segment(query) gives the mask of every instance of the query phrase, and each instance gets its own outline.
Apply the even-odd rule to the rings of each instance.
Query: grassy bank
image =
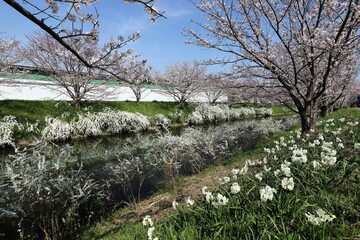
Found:
[[[7,135],[7,142],[12,141],[26,143],[35,139],[44,139],[44,132],[47,127],[46,135],[52,135],[48,140],[54,141],[69,139],[70,136],[97,136],[103,134],[110,134],[123,132],[129,129],[124,125],[132,125],[136,121],[144,125],[140,128],[148,129],[145,125],[151,125],[162,126],[171,124],[173,125],[187,123],[191,118],[193,124],[199,124],[220,122],[238,120],[254,117],[261,117],[271,115],[271,109],[265,108],[258,106],[244,106],[230,109],[224,105],[216,106],[207,106],[197,107],[198,105],[193,102],[182,107],[177,103],[173,102],[139,102],[139,103],[127,101],[120,102],[110,101],[82,101],[80,110],[73,107],[70,102],[60,101],[33,101],[11,100],[5,100],[0,102],[0,125],[3,119],[2,125]],[[285,112],[283,108],[275,107],[277,115]],[[110,123],[114,129],[106,129]],[[140,122],[139,118],[143,118],[146,122]],[[126,114],[129,113],[140,113],[142,116],[138,114]],[[99,131],[92,131],[95,127]],[[120,125],[125,129],[119,129]],[[14,117],[5,117],[9,115]],[[133,125],[128,128],[134,128]]]
[[[185,121],[188,114],[194,110],[196,106],[195,104],[189,104],[182,108],[176,102],[139,102],[139,103],[127,101],[118,102],[114,101],[83,101],[81,104],[81,109],[76,109],[70,102],[62,101],[35,101],[13,100],[4,100],[0,102],[0,119],[8,115],[16,116],[16,121],[25,126],[29,123],[33,124],[37,123],[37,127],[41,132],[46,125],[45,117],[57,118],[59,117],[63,120],[69,122],[80,114],[83,114],[87,112],[95,113],[100,112],[107,108],[116,111],[123,111],[133,113],[139,113],[151,118],[158,114],[162,114],[166,116],[174,123],[181,123]],[[14,133],[14,138],[17,142],[22,139],[29,140],[40,137],[38,134],[30,133],[21,130]]]
[[[245,152],[230,159],[226,164],[209,168],[197,175],[179,179],[173,191],[160,193],[144,201],[113,213],[111,217],[81,233],[83,239],[164,239],[358,239],[360,235],[360,214],[359,210],[360,194],[360,157],[360,129],[358,121],[360,114],[359,109],[344,109],[320,120],[317,131],[301,137],[296,131],[280,134],[262,143],[254,150]],[[153,226],[150,221],[142,221],[148,214],[154,222]],[[175,211],[172,207],[174,199],[178,204]]]
[[[114,110],[132,112],[138,112],[146,116],[151,117],[155,116],[157,114],[163,114],[171,117],[174,113],[182,111],[184,114],[188,114],[194,110],[195,106],[196,105],[190,104],[184,108],[180,108],[178,104],[174,102],[139,102],[139,103],[128,101],[82,101],[80,110],[74,108],[70,102],[62,101],[36,101],[14,100],[4,100],[0,102],[0,116],[1,118],[6,115],[12,115],[21,121],[26,119],[30,122],[34,122],[38,120],[44,119],[45,116],[56,117],[60,116],[65,112],[69,113],[68,118],[76,117],[77,112],[89,111],[94,112],[99,112],[106,108],[110,108]]]

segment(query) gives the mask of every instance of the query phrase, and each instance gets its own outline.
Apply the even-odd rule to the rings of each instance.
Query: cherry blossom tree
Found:
[[[124,69],[124,77],[123,75],[124,80],[122,81],[120,78],[120,82],[125,82],[129,84],[130,89],[131,89],[135,96],[136,102],[139,102],[141,98],[143,93],[146,89],[142,86],[146,83],[150,82],[150,72],[151,68],[150,67],[146,67],[146,61],[133,61],[128,64]]]
[[[238,67],[234,67],[233,71],[227,74],[228,81],[228,86],[227,90],[230,102],[234,104],[235,103],[254,103],[263,105],[282,104],[291,107],[292,101],[287,92],[284,88],[278,81],[269,79],[266,81],[262,78],[252,75],[252,73],[248,71],[239,69]]]
[[[359,72],[359,66],[357,63],[358,59],[353,58],[348,60],[346,64],[339,65],[339,68],[334,69],[333,73],[330,77],[330,83],[328,87],[319,101],[319,105],[320,111],[321,116],[325,116],[334,108],[339,108],[351,105],[355,100],[354,95],[359,94],[358,82],[356,79],[357,75]]]
[[[116,63],[116,66],[120,66],[133,59],[132,50],[126,50],[122,52],[117,51],[113,51],[111,43],[107,43],[103,47],[99,47],[97,42],[89,41],[85,38],[81,36],[77,37],[73,37],[66,40],[71,48],[75,50],[82,55],[85,60],[90,63],[98,66],[96,69],[89,67],[85,64],[48,34],[41,32],[36,32],[28,37],[28,45],[24,51],[24,54],[29,62],[44,72],[48,74],[51,79],[56,83],[56,89],[65,94],[71,98],[76,108],[80,108],[80,102],[90,94],[99,94],[104,91],[101,83],[94,84],[94,79],[105,76],[111,67]],[[121,49],[127,42],[135,40],[138,37],[134,36],[133,38],[121,39]],[[106,84],[106,81],[101,82]],[[103,71],[100,69],[106,69]]]
[[[203,82],[199,83],[201,84],[201,91],[206,97],[209,103],[214,103],[220,100],[227,95],[226,92],[227,82],[226,80],[221,73],[212,73],[207,75]]]
[[[164,89],[163,93],[171,97],[182,106],[183,106],[193,97],[200,92],[201,88],[201,83],[205,80],[206,76],[205,74],[206,70],[206,66],[201,64],[196,61],[191,62],[193,63],[183,62],[168,66],[162,74],[158,73],[155,81],[158,85],[161,85]]]
[[[315,127],[320,99],[326,94],[333,93],[327,90],[332,85],[336,88],[336,82],[334,76],[343,69],[343,65],[353,63],[353,59],[359,55],[354,54],[360,45],[358,33],[360,20],[359,13],[359,0],[344,1],[336,0],[210,0],[199,0],[196,6],[200,10],[205,21],[194,21],[198,28],[197,31],[187,30],[186,34],[190,37],[188,43],[199,45],[208,48],[216,49],[230,56],[226,61],[217,61],[223,63],[233,63],[254,76],[267,82],[275,80],[285,89],[292,100],[295,107],[291,109],[300,115],[303,134]],[[338,79],[341,83],[346,80]],[[334,99],[338,96],[330,96]]]
[[[19,54],[19,46],[20,42],[17,40],[13,40],[15,39],[8,40],[1,38],[0,39],[0,72],[3,72],[9,69],[10,66],[20,61],[21,59]]]
[[[44,1],[30,0],[24,0],[20,1],[12,0],[3,0],[5,2],[19,13],[37,25],[52,37],[66,49],[77,57],[86,67],[91,68],[97,67],[96,62],[89,62],[86,58],[86,56],[82,56],[80,52],[69,43],[68,39],[73,37],[77,38],[81,36],[85,37],[89,40],[97,41],[99,37],[99,30],[100,26],[99,17],[100,15],[97,11],[94,5],[98,4],[99,0],[48,0]],[[158,17],[165,17],[162,12],[158,11],[153,4],[158,0],[123,0],[124,3],[135,3],[143,5],[145,11],[151,15],[151,21],[155,21]],[[122,40],[118,43],[113,39],[109,42],[113,44],[112,48],[114,52],[117,48],[116,45],[122,45]]]

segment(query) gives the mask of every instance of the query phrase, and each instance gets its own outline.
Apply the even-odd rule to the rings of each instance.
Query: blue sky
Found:
[[[150,66],[157,70],[163,71],[166,66],[183,61],[204,60],[216,57],[223,58],[223,53],[213,50],[206,49],[198,46],[185,44],[186,37],[181,34],[182,29],[196,29],[196,25],[191,23],[191,19],[195,19],[199,20],[200,16],[199,12],[191,2],[187,0],[160,0],[156,5],[157,8],[165,12],[166,19],[159,18],[155,23],[151,23],[147,14],[143,10],[143,6],[136,4],[123,4],[121,0],[100,0],[100,3],[96,5],[100,16],[100,22],[101,26],[100,33],[100,41],[107,41],[112,36],[122,35],[125,36],[137,31],[141,33],[142,37],[134,43],[128,46],[128,48],[133,48],[137,54],[142,54],[141,59],[147,59]],[[2,1],[0,3],[0,32],[6,32],[5,36],[9,38],[13,37],[26,43],[26,35],[39,28]],[[224,67],[217,66],[215,67],[209,67],[209,72],[224,70]]]

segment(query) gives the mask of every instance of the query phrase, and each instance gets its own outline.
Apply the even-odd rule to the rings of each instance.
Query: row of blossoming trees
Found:
[[[248,92],[256,93],[261,89],[261,94],[268,94],[287,105],[301,117],[302,131],[306,132],[315,127],[316,118],[319,108],[324,114],[340,101],[345,101],[344,96],[353,90],[358,70],[359,38],[359,1],[355,0],[346,1],[330,0],[303,1],[297,0],[290,1],[280,0],[275,1],[199,0],[194,3],[203,16],[203,20],[194,21],[197,26],[197,31],[189,30],[185,31],[190,43],[217,50],[227,56],[209,62],[234,65],[231,75],[236,84],[232,84],[232,90],[237,87]],[[97,76],[117,81],[132,83],[132,79],[149,79],[143,75],[149,70],[139,69],[141,77],[133,73],[134,69],[145,67],[144,62],[138,61],[132,50],[123,50],[128,43],[136,40],[141,36],[137,33],[127,37],[120,36],[99,47],[99,14],[95,11],[91,14],[81,8],[89,8],[98,2],[93,0],[55,1],[50,0],[43,4],[33,1],[23,1],[5,0],[6,3],[43,29],[46,33],[34,33],[29,39],[29,43],[23,54],[34,65],[50,73],[59,84],[65,87],[67,93],[74,101],[75,106],[79,106],[80,101],[93,86],[89,82]],[[188,66],[182,65],[171,67],[159,76],[161,84],[168,86],[177,93],[181,92],[180,102],[190,95],[189,91],[197,88],[196,84],[188,82],[189,77],[194,77],[203,83],[207,82],[201,72],[205,70],[194,63],[192,72],[181,79],[181,87],[178,88],[177,76],[173,76],[179,69],[186,73]],[[160,17],[166,18],[163,12],[158,11],[154,6],[155,0],[146,1],[140,0],[125,0],[124,3],[140,3],[150,15],[152,21]],[[217,83],[208,88],[210,93],[219,88],[218,76],[213,75],[209,77]]]

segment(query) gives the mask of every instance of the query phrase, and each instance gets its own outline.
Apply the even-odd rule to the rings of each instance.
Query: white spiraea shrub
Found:
[[[233,120],[240,119],[244,117],[243,114],[243,113],[242,109],[232,109],[231,112],[229,108],[228,112],[229,120]]]
[[[72,128],[70,124],[57,118],[45,117],[46,126],[43,130],[41,134],[41,136],[42,140],[49,141],[65,140],[71,138]]]
[[[230,108],[225,105],[213,105],[203,104],[198,106],[192,114],[188,118],[188,123],[191,125],[195,125],[207,123],[213,123],[222,122],[230,120],[239,120],[245,118],[253,117],[258,116],[268,116],[272,115],[272,109],[262,108],[258,109],[252,108]]]
[[[0,121],[0,146],[9,145],[14,145],[13,132],[15,128],[18,128],[19,130],[23,129],[23,125],[17,122],[16,117],[11,115],[8,115],[3,117],[2,121]]]
[[[103,129],[109,133],[132,132],[137,132],[147,130],[151,125],[147,117],[139,113],[134,113],[119,111],[115,111],[108,109],[104,111],[99,113],[102,124]]]
[[[171,124],[171,120],[164,115],[162,114],[158,114],[154,116],[154,122],[156,126],[164,128],[168,128]]]
[[[68,138],[73,134],[88,136],[97,136],[103,133],[139,132],[147,130],[150,126],[150,123],[147,117],[141,114],[120,111],[116,111],[109,109],[105,109],[104,111],[95,113],[87,112],[83,114],[78,114],[78,118],[71,121],[70,124],[57,118],[46,117],[46,126],[42,133],[42,139],[48,141],[64,140]]]
[[[238,120],[244,118],[256,116],[256,112],[254,108],[234,108],[229,110],[230,119],[233,120]]]
[[[82,165],[75,167],[69,167],[67,163],[71,161],[72,151],[68,145],[62,147],[51,144],[42,143],[20,151],[6,160],[6,171],[3,173],[8,177],[7,188],[12,189],[12,195],[7,204],[0,205],[0,212],[2,211],[1,206],[19,216],[18,224],[19,230],[32,232],[27,225],[27,221],[31,220],[33,225],[46,233],[53,234],[58,234],[62,231],[73,229],[80,223],[79,210],[84,203],[90,206],[87,202],[93,202],[95,198],[100,197],[102,193],[103,189],[92,177],[91,175],[82,169]],[[54,222],[60,222],[63,224],[60,229]]]
[[[273,113],[271,108],[259,108],[257,109],[256,110],[256,114],[262,116],[272,116]]]
[[[26,127],[25,125],[26,132],[38,134],[40,131],[38,127],[39,125],[39,121],[34,122],[36,123],[32,123],[26,122]]]
[[[227,113],[221,107],[217,106],[213,106],[206,104],[200,104],[195,110],[189,117],[188,119],[188,123],[194,125],[205,123],[212,123],[226,121],[227,119]]]
[[[201,114],[203,117],[205,122],[214,123],[218,122],[222,122],[228,120],[227,113],[227,109],[224,109],[224,106],[220,106],[216,105],[213,106],[205,104],[200,106],[198,110]]]
[[[94,113],[87,112],[84,114],[78,114],[78,118],[77,120],[73,119],[71,123],[71,125],[75,134],[77,134],[85,136],[97,136],[101,134],[102,132],[101,125],[102,127],[101,119],[98,114]]]
[[[203,117],[200,112],[194,111],[190,116],[189,114],[188,120],[188,124],[193,125],[199,125],[204,124],[204,120]]]
[[[281,121],[275,121],[271,119],[262,119],[264,120],[256,121],[251,121],[247,123],[247,127],[253,129],[253,131],[263,136],[267,137],[272,134],[277,133],[281,131],[285,130],[285,126],[282,125]]]
[[[117,133],[121,132],[124,127],[123,123],[120,121],[118,116],[117,112],[110,109],[105,109],[105,111],[101,112],[98,113],[101,124],[102,124],[101,127],[103,131],[113,133]]]
[[[168,164],[172,164],[178,168],[179,168],[181,164],[178,160],[178,156],[179,150],[183,148],[184,145],[187,145],[187,141],[182,141],[185,140],[180,137],[182,136],[176,136],[169,134],[165,134],[160,137],[156,138],[152,143],[152,151],[156,154],[158,158],[158,162],[163,162]]]
[[[149,120],[146,116],[139,113],[138,113],[133,114],[132,112],[132,115],[133,119],[131,120],[130,121],[132,127],[131,131],[137,131],[135,132],[147,130],[151,125],[151,124]]]

